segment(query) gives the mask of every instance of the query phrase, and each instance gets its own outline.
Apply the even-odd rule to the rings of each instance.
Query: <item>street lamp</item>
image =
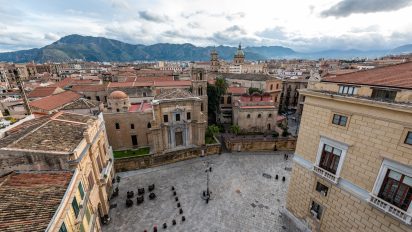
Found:
[[[207,177],[206,186],[206,191],[203,191],[202,195],[202,199],[206,201],[207,205],[211,197],[211,193],[209,189],[209,173],[213,171],[212,170],[211,163],[209,161],[205,161],[206,170],[205,171]]]

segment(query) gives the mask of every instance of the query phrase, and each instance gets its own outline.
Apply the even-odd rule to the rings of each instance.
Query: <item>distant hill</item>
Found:
[[[83,36],[74,34],[63,37],[59,40],[45,47],[13,52],[0,53],[0,61],[17,62],[28,62],[33,61],[42,63],[47,61],[58,62],[71,61],[69,60],[80,59],[88,61],[110,61],[127,62],[139,60],[145,60],[150,61],[161,60],[176,61],[180,60],[191,61],[206,61],[210,59],[210,52],[214,47],[198,47],[188,43],[184,44],[178,44],[160,43],[152,45],[135,45],[101,37]],[[412,51],[412,44],[389,50],[366,51],[354,50],[330,50],[308,53],[300,53],[286,47],[278,46],[247,47],[244,49],[247,60],[257,60],[287,58],[304,58],[308,59],[329,58],[338,58],[349,59],[359,57],[366,57],[373,58],[383,56],[389,54],[398,54]],[[216,49],[220,59],[228,60],[232,60],[237,48],[228,46],[219,46],[214,49]]]

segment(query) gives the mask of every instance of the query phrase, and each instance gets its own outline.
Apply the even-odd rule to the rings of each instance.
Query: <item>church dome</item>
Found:
[[[236,56],[244,56],[244,53],[241,47],[241,45],[240,43],[236,53]]]
[[[128,98],[128,95],[122,91],[116,91],[112,92],[109,96],[110,99],[123,99]]]

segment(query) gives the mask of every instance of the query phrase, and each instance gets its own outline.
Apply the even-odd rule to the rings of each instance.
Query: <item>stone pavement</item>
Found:
[[[103,227],[103,231],[130,231],[137,232],[146,230],[152,232],[154,224],[158,226],[158,231],[197,231],[201,232],[216,231],[222,232],[231,231],[261,232],[266,231],[288,231],[287,227],[280,216],[279,209],[285,205],[286,195],[290,172],[284,168],[292,166],[292,157],[290,156],[288,161],[284,161],[284,152],[270,153],[231,153],[189,160],[159,167],[120,173],[118,175],[122,177],[119,186],[119,196],[112,200],[110,204],[117,204],[117,208],[112,208],[110,214],[112,220],[109,225]],[[212,194],[212,198],[207,205],[201,198],[202,191],[206,189],[206,161],[210,161],[212,168],[210,175],[210,190]],[[136,205],[137,188],[145,187],[145,201],[140,205]],[[126,191],[135,191],[133,199],[134,205],[128,209],[125,205]],[[175,186],[179,200],[182,206],[183,214],[179,215],[179,211],[170,186]],[[154,200],[149,200],[147,186],[153,183],[155,184],[155,193],[158,197]],[[163,222],[167,223],[167,229],[162,228]],[[186,221],[182,222],[181,215],[186,216]],[[172,225],[172,219],[176,219],[177,225]],[[279,174],[279,180],[275,180],[275,174]],[[282,176],[286,176],[286,182],[282,182]]]

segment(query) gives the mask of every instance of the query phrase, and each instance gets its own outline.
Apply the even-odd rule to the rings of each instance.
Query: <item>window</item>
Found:
[[[143,92],[143,97],[147,97],[147,93],[145,92]]]
[[[412,131],[408,131],[406,136],[405,141],[404,143],[407,144],[412,145]]]
[[[268,117],[271,118],[272,116],[272,114],[269,114]]]
[[[80,182],[78,186],[79,192],[82,200],[83,198],[84,200],[84,190],[82,185],[81,182]]]
[[[186,115],[187,120],[191,120],[191,113],[189,112],[187,112],[187,117]]]
[[[384,101],[394,101],[396,97],[396,91],[392,90],[377,89],[373,89],[371,98],[372,97],[374,99]]]
[[[332,123],[336,125],[343,126],[345,127],[347,122],[347,117],[342,115],[334,114],[333,117]]]
[[[96,101],[100,101],[100,97],[98,96],[96,96]]]
[[[273,90],[273,84],[270,85],[270,90]]]
[[[138,145],[137,136],[138,135],[131,135],[132,144],[133,146],[137,146]]]
[[[168,115],[163,115],[163,120],[166,124],[168,121]]]
[[[326,144],[324,144],[320,161],[319,166],[320,167],[325,170],[332,173],[332,174],[336,174],[339,163],[340,158],[342,151],[343,150],[338,149]]]
[[[317,182],[316,187],[317,188],[315,188],[317,192],[320,192],[323,196],[327,196],[328,191],[328,187],[319,182]]]
[[[320,220],[323,212],[323,206],[322,206],[314,201],[313,200],[311,206],[310,210],[311,214],[317,219]]]
[[[151,128],[151,124],[150,122],[147,124],[147,128]]]
[[[352,86],[341,85],[340,87],[339,85],[339,89],[338,93],[340,94],[351,95],[356,95],[358,91],[358,87]]]
[[[117,108],[116,111],[119,112],[121,111]]]
[[[203,113],[203,107],[204,109],[203,103],[201,103],[201,110]]]
[[[258,118],[261,118],[261,114],[258,114]]]
[[[72,208],[76,218],[78,217],[79,211],[79,206],[75,197],[74,198],[72,202]]]
[[[279,84],[276,84],[276,89],[279,89]]]
[[[90,212],[89,207],[86,206],[85,213],[87,221],[88,222],[90,222],[91,215]]]
[[[63,222],[58,232],[68,232],[64,222]]]
[[[135,128],[134,124],[131,124],[130,127],[131,129],[135,129]]]
[[[411,201],[412,191],[412,178],[396,171],[389,169],[388,170],[379,192],[378,197],[400,208],[405,211],[407,211],[409,207]]]
[[[89,191],[93,188],[94,184],[94,181],[93,174],[91,171],[88,176]]]
[[[250,118],[250,114],[249,115],[248,113],[247,118]]]
[[[175,115],[176,121],[180,121],[180,114],[177,114]]]
[[[115,123],[115,127],[116,129],[120,129],[120,124],[119,123]]]
[[[220,104],[224,104],[224,97],[222,95],[220,99]]]
[[[231,104],[231,96],[228,96],[227,99],[227,104]]]

